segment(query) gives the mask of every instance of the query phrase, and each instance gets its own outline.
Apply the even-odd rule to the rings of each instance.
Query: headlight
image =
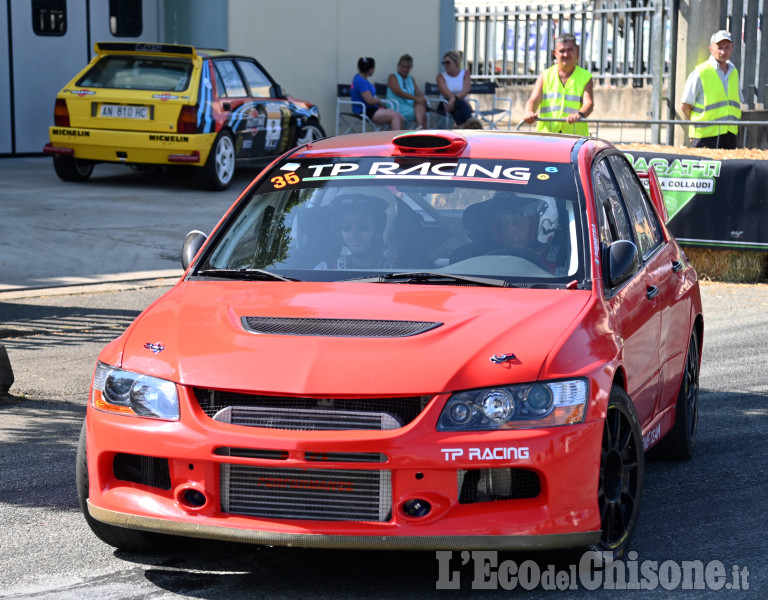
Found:
[[[467,391],[454,394],[450,397],[442,411],[437,426],[438,431],[471,431],[549,427],[579,423],[584,420],[588,398],[588,387],[586,379],[563,381],[541,382],[506,386]]]
[[[127,371],[99,362],[97,362],[92,389],[92,405],[97,409],[107,412],[169,420],[179,420],[179,404],[176,386],[173,382],[137,373]]]

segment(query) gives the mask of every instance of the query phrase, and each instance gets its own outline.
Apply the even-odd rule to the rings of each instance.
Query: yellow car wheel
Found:
[[[63,181],[74,182],[79,182],[86,181],[90,176],[93,170],[94,165],[92,162],[79,160],[70,156],[64,156],[54,155],[53,160],[54,168],[56,173]]]
[[[204,166],[197,169],[197,179],[200,186],[205,189],[214,190],[224,190],[228,188],[234,175],[235,165],[235,149],[233,137],[228,131],[222,131],[215,140],[213,146]]]

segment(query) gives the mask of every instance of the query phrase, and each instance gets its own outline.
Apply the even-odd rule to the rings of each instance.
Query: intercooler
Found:
[[[227,513],[273,519],[294,519],[341,521],[388,521],[391,517],[391,472],[386,470],[331,469],[271,468],[230,464],[221,464],[221,494],[222,510]]]

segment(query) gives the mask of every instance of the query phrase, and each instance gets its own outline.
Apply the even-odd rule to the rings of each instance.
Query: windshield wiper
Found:
[[[411,272],[409,273],[391,273],[380,276],[358,278],[350,281],[371,282],[386,283],[390,282],[397,283],[417,283],[421,284],[438,283],[449,281],[487,287],[516,287],[503,279],[485,278],[450,274],[435,272]]]
[[[300,280],[293,278],[287,277],[261,269],[206,269],[196,273],[196,275],[208,277],[217,277],[235,279],[251,280],[295,282]]]

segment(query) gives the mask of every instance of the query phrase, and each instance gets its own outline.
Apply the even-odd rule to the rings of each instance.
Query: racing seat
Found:
[[[351,84],[337,84],[336,129],[336,135],[342,135],[351,133],[382,130],[388,128],[388,125],[377,125],[365,114],[366,103],[351,100],[350,94]],[[386,85],[375,83],[377,98],[381,99],[384,107],[397,110],[391,101],[384,99],[386,92]],[[353,107],[357,107],[362,111],[358,114],[354,112]]]

